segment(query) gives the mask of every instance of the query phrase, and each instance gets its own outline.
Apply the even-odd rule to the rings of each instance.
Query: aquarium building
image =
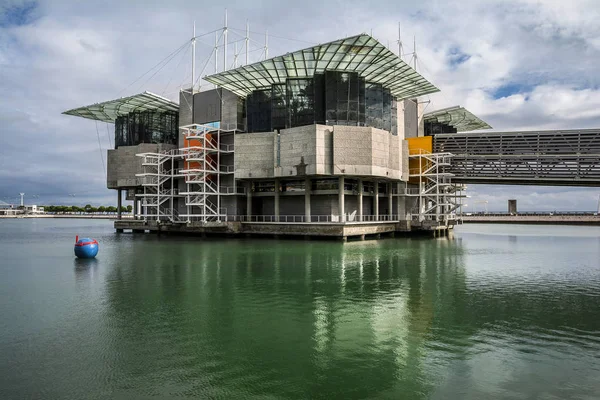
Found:
[[[289,53],[204,77],[215,88],[199,92],[193,89],[181,90],[178,103],[148,92],[69,110],[68,114],[115,124],[115,148],[108,151],[107,187],[118,191],[119,205],[123,196],[134,202],[135,221],[115,221],[117,230],[289,235],[353,237],[422,230],[443,233],[456,223],[456,210],[460,207],[463,187],[452,183],[452,175],[446,170],[453,154],[433,152],[431,134],[490,128],[487,124],[463,108],[455,107],[425,114],[419,98],[439,90],[393,52],[369,35],[361,34]]]

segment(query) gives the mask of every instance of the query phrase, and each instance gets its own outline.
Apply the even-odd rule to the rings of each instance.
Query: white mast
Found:
[[[238,56],[237,45],[237,41],[235,41],[234,44],[234,55],[233,68],[237,68]]]
[[[401,38],[401,30],[400,21],[398,24],[398,46],[399,56],[402,60],[403,48],[403,44]]]
[[[215,45],[214,49],[215,55],[215,73],[218,73],[218,35],[219,31],[215,32]]]
[[[193,36],[191,41],[192,43],[192,80],[191,91],[192,95],[194,93],[195,79],[195,51],[196,33],[195,20],[193,23]]]
[[[414,49],[413,53],[414,69],[416,72],[417,70],[417,57],[416,40],[416,36],[414,36],[414,45],[413,49]]]
[[[265,31],[265,45],[264,50],[265,56],[265,60],[268,59],[268,31],[269,30]]]
[[[223,31],[224,45],[224,51],[223,60],[224,58],[223,67],[224,72],[227,68],[227,38],[228,34],[227,21],[227,9],[225,9],[224,27]]]
[[[245,61],[245,65],[248,65],[249,63],[249,23],[247,19],[246,24],[246,33],[245,44],[246,48]]]

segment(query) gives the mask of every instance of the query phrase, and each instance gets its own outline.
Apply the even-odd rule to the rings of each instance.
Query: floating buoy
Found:
[[[79,258],[93,258],[97,255],[98,251],[98,243],[95,239],[87,238],[78,239],[78,235],[76,238],[76,242],[74,247],[74,251],[75,255]]]

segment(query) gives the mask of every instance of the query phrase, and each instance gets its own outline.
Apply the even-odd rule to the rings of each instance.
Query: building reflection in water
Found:
[[[461,250],[459,242],[444,240],[387,240],[343,243],[299,241],[233,241],[149,240],[140,252],[130,252],[107,275],[110,324],[121,338],[111,342],[119,356],[120,369],[130,369],[135,360],[144,359],[144,368],[135,368],[127,374],[144,374],[148,371],[165,371],[181,362],[186,373],[195,376],[234,373],[246,376],[258,390],[269,382],[261,375],[271,371],[277,380],[290,381],[280,394],[287,395],[308,385],[314,395],[335,384],[360,396],[395,390],[395,386],[412,379],[427,380],[427,372],[423,365],[427,352],[426,343],[436,316],[452,313],[456,305],[446,287],[464,289],[464,273],[461,269]],[[202,386],[202,378],[183,389],[193,393]]]

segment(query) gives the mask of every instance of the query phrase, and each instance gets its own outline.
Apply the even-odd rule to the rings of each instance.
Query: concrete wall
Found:
[[[403,101],[404,118],[404,138],[410,138],[418,136],[418,127],[419,123],[418,112],[418,106],[416,101],[407,99]]]
[[[333,156],[334,166],[333,171],[335,175],[376,176],[392,179],[401,179],[400,148],[400,142],[399,138],[384,130],[367,127],[333,126]]]
[[[397,180],[408,180],[408,147],[404,140],[384,130],[367,127],[312,125],[287,129],[282,129],[279,134],[272,132],[244,134],[236,134],[235,157],[236,179],[280,177],[284,178],[321,175],[378,177]],[[414,119],[416,128],[416,114]]]
[[[136,154],[143,153],[154,153],[162,151],[166,151],[177,148],[176,146],[167,144],[140,144],[136,146],[121,146],[117,149],[108,150],[107,155],[107,188],[112,189],[133,187],[142,185],[140,179],[134,175],[144,172],[142,165],[143,157],[137,157]]]
[[[203,124],[222,120],[221,119],[221,96],[218,89],[208,90],[209,91],[199,92],[194,94],[194,123]]]
[[[312,175],[316,174],[316,125],[305,126],[280,130],[279,140],[280,140],[279,150],[280,158],[280,164],[275,167],[275,176],[279,176],[283,177]],[[277,157],[277,148],[276,146],[274,157]]]
[[[235,179],[264,178],[274,177],[274,142],[276,135],[273,131],[262,133],[237,134],[235,140]]]

